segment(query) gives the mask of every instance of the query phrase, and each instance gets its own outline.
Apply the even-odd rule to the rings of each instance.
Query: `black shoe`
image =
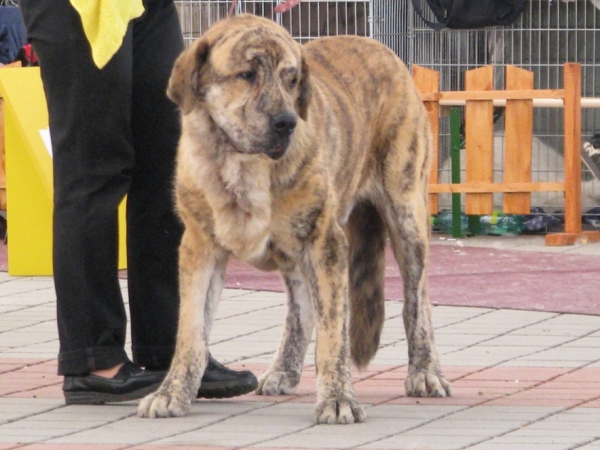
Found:
[[[258,386],[258,382],[253,373],[247,370],[241,371],[234,371],[224,366],[217,361],[209,354],[209,361],[201,381],[201,385],[196,398],[229,398],[239,396],[254,391]]]
[[[132,362],[127,361],[113,378],[107,378],[94,375],[74,376],[64,376],[63,389],[66,404],[103,404],[109,402],[119,402],[139,399],[158,389],[166,374],[166,371],[144,371]]]

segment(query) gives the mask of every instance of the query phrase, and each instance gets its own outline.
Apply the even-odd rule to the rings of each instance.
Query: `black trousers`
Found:
[[[111,367],[128,359],[125,349],[127,317],[118,279],[118,205],[127,193],[128,290],[133,360],[141,366],[167,368],[174,352],[178,312],[177,252],[183,228],[174,211],[173,182],[176,149],[180,128],[178,111],[165,93],[173,63],[183,49],[183,38],[173,0],[145,0],[145,15],[131,22],[121,48],[102,70],[93,63],[90,47],[82,28],[81,19],[68,0],[21,0],[20,4],[30,39],[38,56],[48,107],[54,159],[53,265],[57,302],[57,318],[60,343],[58,371],[60,375],[75,375]]]

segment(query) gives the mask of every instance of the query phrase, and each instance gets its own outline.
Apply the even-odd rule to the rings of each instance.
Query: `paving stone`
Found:
[[[196,447],[214,450],[245,449],[321,449],[358,448],[374,450],[416,449],[523,450],[600,450],[600,336],[600,317],[594,316],[484,308],[440,306],[433,307],[433,320],[444,375],[453,382],[454,396],[449,398],[406,398],[403,385],[407,374],[407,346],[400,302],[387,302],[381,349],[366,371],[353,371],[354,388],[369,417],[364,423],[347,426],[315,425],[316,380],[313,339],[305,359],[305,370],[295,395],[267,397],[251,394],[236,399],[194,402],[189,416],[173,419],[149,420],[136,417],[137,402],[96,406],[66,406],[62,397],[62,379],[56,375],[57,338],[53,284],[51,277],[17,278],[0,273],[0,450],[13,449],[29,442],[23,450],[121,450],[189,450]],[[286,310],[284,293],[225,288],[213,331],[211,350],[218,359],[236,369],[252,369],[258,376],[268,367],[280,342]],[[122,290],[127,299],[126,281],[121,279]]]

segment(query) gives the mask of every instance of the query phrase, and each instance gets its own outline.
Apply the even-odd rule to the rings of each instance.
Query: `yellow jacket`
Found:
[[[69,0],[81,17],[83,28],[91,47],[93,59],[97,67],[103,68],[118,50],[121,46],[130,21],[141,16],[144,11],[142,0]]]

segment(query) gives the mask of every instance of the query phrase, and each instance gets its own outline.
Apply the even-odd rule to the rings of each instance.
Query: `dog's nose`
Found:
[[[294,130],[297,124],[297,118],[295,114],[287,111],[272,116],[270,120],[272,129],[280,136],[287,136],[291,134]]]

